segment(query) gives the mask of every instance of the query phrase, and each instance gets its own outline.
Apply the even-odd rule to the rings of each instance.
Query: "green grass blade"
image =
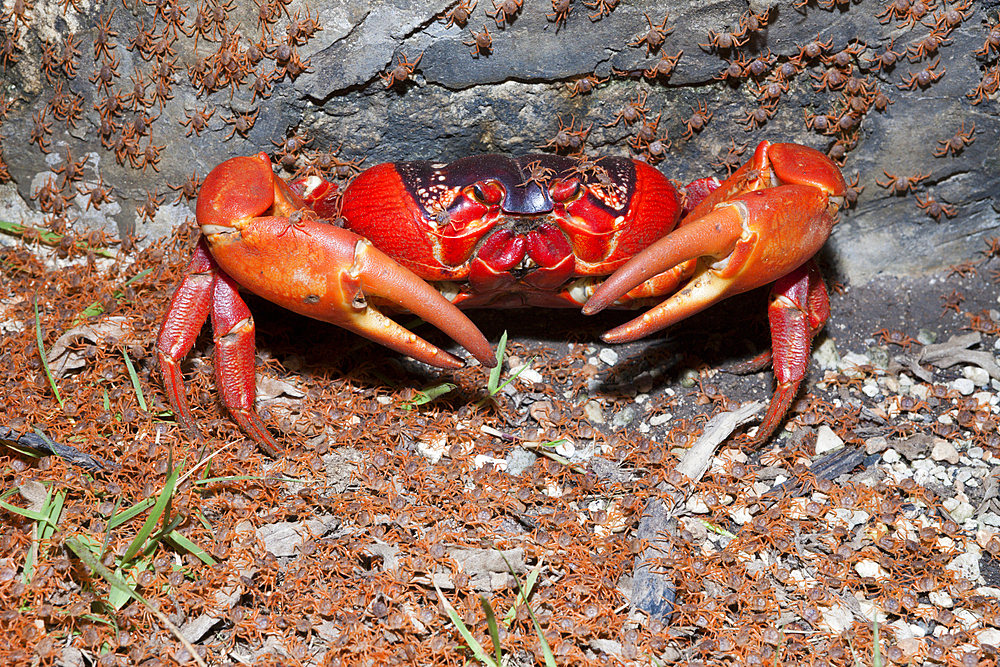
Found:
[[[179,548],[187,551],[192,554],[207,565],[214,565],[218,562],[209,555],[207,551],[176,530],[172,530],[166,537],[167,540],[173,543]]]
[[[107,551],[112,533],[110,525],[112,520],[116,517],[121,505],[122,499],[122,495],[117,495],[114,508],[113,509],[106,524],[104,541],[97,557],[102,560]]]
[[[151,558],[145,558],[137,561],[131,565],[124,576],[121,567],[115,574],[125,585],[129,590],[134,592],[138,586],[138,579],[141,574],[150,569],[151,562]],[[128,592],[116,589],[109,593],[107,601],[110,606],[116,610],[121,610],[131,597]]]
[[[56,399],[60,406],[63,407],[64,402],[60,395],[55,380],[48,363],[41,330],[40,315],[38,307],[38,301],[36,297],[34,304],[35,324],[37,345],[43,368],[51,388]]]
[[[489,667],[499,667],[499,663],[493,661],[485,650],[468,629],[457,612],[448,601],[438,585],[434,582],[434,587],[451,621],[456,627],[468,646],[472,651],[476,659]]]
[[[126,281],[123,285],[127,287],[148,275],[153,271],[152,267],[145,269]],[[116,297],[118,296],[116,293]]]
[[[480,594],[480,603],[486,615],[487,622],[493,646],[497,664],[502,664],[502,654],[499,635],[499,631],[497,621],[491,605],[489,601],[485,595]]]
[[[64,236],[47,229],[28,226],[6,221],[0,221],[0,232],[23,237],[30,231],[33,237],[37,237],[39,241],[47,245],[55,246],[60,244]],[[104,248],[97,248],[92,246],[85,241],[78,240],[74,242],[75,247],[85,251],[89,250],[98,255],[113,259],[117,257],[116,253]]]
[[[450,392],[456,388],[455,384],[446,382],[434,385],[422,391],[415,391],[416,396],[414,398],[404,402],[401,407],[406,410],[411,410],[418,406],[426,404]]]
[[[71,327],[75,327],[81,324],[89,318],[103,314],[105,310],[102,303],[98,301],[95,301],[74,317],[74,318],[71,322]]]
[[[489,395],[493,396],[515,380],[526,370],[528,369],[536,357],[533,356],[523,365],[516,371],[502,384],[493,392]]]
[[[496,354],[497,364],[490,372],[487,388],[490,396],[494,396],[499,390],[499,383],[502,372],[503,362],[506,353],[507,333],[505,330],[498,343]]]
[[[520,597],[525,600],[526,608],[531,619],[540,643],[545,660],[546,667],[556,667],[556,663],[550,646],[528,600],[529,596],[525,589],[518,578],[516,573],[504,554],[499,549],[497,550],[507,565],[510,572],[514,578],[518,588]],[[536,571],[541,569],[541,561],[536,567]]]
[[[540,574],[542,565],[540,561],[539,563],[529,574],[528,578],[525,583],[523,590],[519,591],[514,603],[508,611],[504,618],[504,624],[508,629],[516,619],[517,611],[520,606],[528,603],[528,599],[532,593],[538,577]]]
[[[148,412],[148,410],[137,374],[128,354],[125,348],[123,346],[122,351],[126,366],[140,407],[144,412]]]
[[[1,507],[13,513],[20,515],[33,521],[40,522],[47,521],[48,516],[44,511],[35,511],[18,507],[0,500],[0,507]]]
[[[208,667],[195,648],[182,634],[177,626],[170,621],[162,612],[151,605],[138,593],[129,587],[117,576],[97,559],[94,555],[77,537],[66,540],[65,544],[89,567],[109,584],[114,589],[128,596],[136,601],[154,614],[182,644],[189,653],[192,659],[201,667]]]
[[[877,611],[876,609],[873,631],[873,667],[882,667],[883,663],[880,649],[879,630],[879,626],[877,618]]]
[[[152,498],[148,498],[119,513],[117,513],[109,519],[107,525],[109,530],[118,527],[155,504],[156,500]]]
[[[29,584],[33,577],[35,565],[41,551],[42,544],[51,538],[54,533],[63,508],[67,492],[61,490],[53,494],[50,489],[47,493],[46,498],[39,513],[41,517],[32,525],[32,541],[25,559],[22,580],[24,584]]]
[[[178,476],[179,477],[182,465],[171,470],[161,491],[146,521],[121,559],[121,563],[128,563],[139,553],[147,539],[153,532],[157,524],[162,517],[171,499]]]

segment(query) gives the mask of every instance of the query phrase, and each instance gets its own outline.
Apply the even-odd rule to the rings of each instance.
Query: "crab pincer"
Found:
[[[772,291],[769,313],[772,337],[772,354],[778,385],[767,416],[754,440],[766,439],[778,424],[804,376],[812,338],[822,327],[829,314],[827,295],[820,276],[810,261],[827,240],[847,190],[839,168],[827,157],[814,149],[794,144],[771,144],[765,141],[759,145],[752,159],[700,203],[681,222],[679,227],[636,255],[598,287],[582,310],[586,315],[599,312],[648,279],[690,261],[697,262],[691,278],[679,291],[637,318],[602,335],[604,340],[615,343],[627,342],[646,336],[691,316],[725,298],[777,281]]]
[[[261,297],[300,314],[337,325],[431,365],[443,368],[460,368],[464,363],[385,316],[376,306],[380,301],[413,312],[455,339],[486,367],[497,364],[491,347],[475,325],[435,289],[356,234],[319,219],[281,179],[274,176],[267,155],[230,159],[207,176],[196,208],[203,235],[182,284],[175,293],[159,336],[157,347],[168,395],[182,425],[193,426],[178,367],[211,312],[216,350],[216,372],[224,403],[246,431],[274,454],[278,446],[255,413],[254,320],[236,287],[241,286]]]

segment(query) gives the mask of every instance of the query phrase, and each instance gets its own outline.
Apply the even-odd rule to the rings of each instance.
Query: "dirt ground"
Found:
[[[248,299],[258,328],[258,399],[263,417],[286,450],[278,460],[267,457],[242,434],[218,403],[207,327],[183,367],[200,440],[179,429],[169,412],[154,358],[156,330],[195,239],[183,229],[176,238],[136,253],[103,259],[98,237],[54,249],[8,235],[0,252],[0,318],[4,339],[0,366],[7,388],[0,416],[7,439],[0,454],[4,480],[0,553],[0,662],[11,664],[189,664],[193,647],[208,664],[467,664],[473,653],[445,608],[445,599],[480,642],[491,647],[482,596],[496,613],[506,664],[543,664],[545,642],[559,664],[877,664],[875,654],[898,664],[995,665],[1000,637],[997,594],[1000,536],[997,338],[1000,328],[993,248],[940,275],[832,287],[832,313],[784,432],[759,451],[742,451],[738,435],[724,442],[701,480],[680,480],[674,470],[711,415],[771,396],[770,372],[741,376],[722,371],[768,346],[764,291],[733,299],[648,341],[607,347],[597,335],[629,317],[623,312],[588,318],[571,312],[501,311],[473,315],[493,344],[508,331],[507,367],[531,369],[490,399],[484,368],[438,372],[331,327],[293,316],[258,299]],[[648,563],[674,603],[650,615],[635,608],[638,562]],[[105,463],[96,471],[24,447],[34,430]],[[837,451],[858,452],[861,463],[830,480],[813,474],[813,463]],[[667,530],[651,536],[642,527],[665,504]],[[421,393],[447,380],[457,386],[441,397],[419,405]],[[417,331],[443,346],[447,342],[424,326]],[[36,341],[42,336],[50,383]],[[517,586],[530,588],[526,606]]]

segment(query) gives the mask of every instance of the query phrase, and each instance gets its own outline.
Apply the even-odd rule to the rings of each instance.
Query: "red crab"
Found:
[[[447,164],[428,162],[385,163],[366,170],[338,198],[346,229],[328,223],[339,204],[335,186],[312,176],[289,185],[274,174],[267,155],[229,159],[206,176],[196,208],[203,235],[160,328],[157,349],[168,397],[182,426],[194,428],[179,367],[208,316],[213,316],[217,379],[223,402],[246,433],[273,455],[279,446],[255,412],[254,320],[238,292],[239,286],[292,311],[339,325],[437,367],[459,367],[462,362],[396,324],[378,309],[382,304],[409,310],[442,329],[487,367],[496,364],[489,344],[459,307],[581,306],[588,315],[614,305],[660,302],[643,315],[603,335],[607,342],[624,342],[651,334],[732,295],[774,282],[769,310],[773,352],[759,358],[758,366],[773,362],[778,387],[754,441],[767,439],[783,418],[806,371],[811,340],[829,317],[826,289],[811,259],[826,241],[847,188],[839,169],[828,157],[808,147],[764,142],[758,146],[752,159],[723,183],[705,178],[689,185],[683,197],[661,172],[645,163],[615,156],[595,160],[544,154],[516,157],[477,155]]]

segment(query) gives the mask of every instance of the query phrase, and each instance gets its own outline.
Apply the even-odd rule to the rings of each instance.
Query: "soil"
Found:
[[[0,458],[7,494],[0,540],[0,593],[8,635],[5,663],[150,664],[188,661],[187,653],[152,607],[160,609],[210,663],[251,660],[284,664],[458,664],[472,654],[442,601],[447,599],[480,642],[490,646],[481,593],[499,616],[512,610],[499,635],[504,650],[526,665],[542,659],[543,648],[526,606],[516,603],[517,585],[531,586],[531,608],[560,664],[662,662],[802,661],[872,664],[876,620],[883,656],[916,662],[941,653],[995,660],[997,604],[997,379],[968,397],[956,388],[972,364],[905,370],[925,344],[981,329],[984,337],[972,350],[994,354],[1000,325],[990,249],[950,273],[834,287],[830,318],[784,432],[758,451],[742,451],[738,435],[723,443],[709,472],[693,483],[671,472],[713,414],[771,396],[770,372],[742,376],[726,372],[767,347],[766,289],[734,298],[647,340],[620,346],[603,345],[599,333],[631,317],[622,311],[588,318],[569,311],[494,311],[472,315],[492,342],[508,331],[507,366],[532,369],[489,400],[486,371],[474,365],[457,372],[437,372],[329,326],[305,320],[248,296],[256,320],[260,411],[287,450],[275,461],[255,448],[218,405],[207,327],[183,367],[200,439],[178,428],[168,410],[155,362],[155,332],[193,240],[183,232],[177,239],[107,263],[79,251],[75,262],[8,238],[3,250],[5,352],[0,358],[8,389],[2,425],[25,434],[36,429],[108,464],[97,473],[8,441]],[[61,333],[84,326],[70,347],[83,363],[54,375],[65,404],[60,408],[43,373],[35,341],[34,304],[22,295],[37,295],[49,364]],[[187,471],[208,454],[216,455],[199,476],[178,483],[165,510],[169,530],[145,536],[140,530],[177,465]],[[648,615],[633,607],[638,563],[652,563],[674,602]],[[862,464],[830,480],[810,475],[810,464],[826,456],[830,435],[864,454]],[[87,544],[151,606],[129,599],[77,550]],[[63,510],[30,562],[31,545],[47,497],[64,497]],[[668,507],[664,535],[642,531],[655,507]],[[457,388],[421,406],[413,399],[444,380]],[[898,407],[920,385],[925,385],[925,404],[909,412]],[[798,489],[775,498],[766,492],[789,478]],[[79,317],[96,298],[106,312]],[[424,326],[417,332],[447,345]],[[137,369],[133,383],[123,354]]]

